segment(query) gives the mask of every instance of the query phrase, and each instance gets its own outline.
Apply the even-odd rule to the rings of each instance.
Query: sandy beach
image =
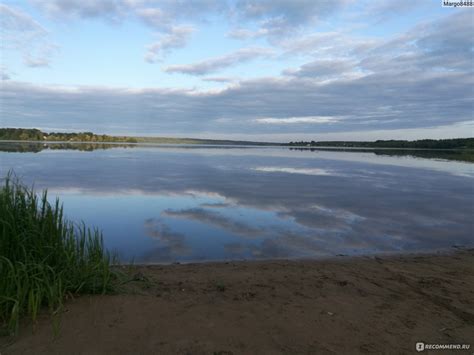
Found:
[[[315,261],[264,261],[142,266],[122,269],[132,277],[117,295],[85,296],[67,300],[60,321],[59,333],[55,336],[50,318],[43,314],[33,327],[24,323],[17,338],[1,338],[0,354],[263,354],[415,353],[415,343],[420,342],[442,344],[471,344],[471,350],[452,353],[472,353],[474,345],[474,249],[445,254],[368,257],[344,257]]]

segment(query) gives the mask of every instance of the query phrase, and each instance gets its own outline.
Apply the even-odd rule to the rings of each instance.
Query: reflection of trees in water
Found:
[[[319,152],[317,151],[359,152],[372,153],[376,155],[385,156],[408,156],[429,159],[439,159],[470,162],[474,162],[474,150],[469,149],[459,150],[418,150],[412,149],[408,150],[400,149],[362,149],[352,148],[348,149],[342,148],[334,148],[292,147],[288,150]],[[28,152],[37,153],[46,150],[69,150],[86,151],[103,150],[117,148],[133,148],[138,147],[134,144],[118,143],[46,143],[24,142],[0,142],[0,151],[7,152]],[[192,148],[196,147],[196,144],[189,147]],[[225,148],[220,146],[216,146],[216,148]]]
[[[408,156],[429,159],[439,159],[460,161],[469,162],[474,162],[474,150],[414,150],[392,149],[361,149],[353,148],[349,149],[327,148],[311,148],[289,148],[290,150],[307,151],[317,152],[322,151],[353,152],[359,152],[372,153],[376,155],[387,156]]]
[[[123,144],[91,143],[40,143],[18,142],[13,143],[7,142],[9,143],[0,143],[0,151],[7,152],[22,152],[26,153],[29,152],[36,153],[40,152],[44,150],[71,150],[86,151],[103,150],[117,148],[134,148],[134,145],[127,144]]]
[[[0,143],[0,151],[7,152],[31,152],[35,153],[39,152],[43,150],[43,148],[41,144],[29,143]]]

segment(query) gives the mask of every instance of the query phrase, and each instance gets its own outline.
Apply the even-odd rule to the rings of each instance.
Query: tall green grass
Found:
[[[101,233],[97,230],[87,229],[84,224],[77,226],[64,218],[62,206],[58,199],[53,205],[48,202],[46,190],[38,195],[34,190],[23,185],[10,174],[4,179],[0,192],[0,325],[3,333],[15,333],[18,329],[20,319],[27,317],[35,321],[41,307],[48,307],[51,313],[58,313],[66,295],[82,293],[104,293],[112,290],[115,276],[111,268],[111,257],[104,247]]]

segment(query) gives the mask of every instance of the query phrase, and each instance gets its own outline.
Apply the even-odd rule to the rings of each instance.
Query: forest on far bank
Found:
[[[412,149],[474,149],[474,138],[434,139],[424,139],[412,141],[404,140],[351,141],[293,141],[289,143],[277,143],[223,140],[188,138],[160,137],[135,137],[123,136],[101,135],[90,132],[63,133],[55,132],[48,133],[37,129],[15,128],[0,128],[0,140],[65,142],[94,142],[105,143],[110,142],[133,143],[155,143],[178,144],[220,144],[227,145],[231,144],[242,145],[277,145],[299,147],[327,147],[350,148],[389,148]]]
[[[98,135],[91,132],[67,133],[56,133],[58,132],[47,133],[37,129],[7,128],[0,128],[0,140],[9,140],[32,141],[61,141],[84,142],[118,142],[137,143],[136,139],[132,137],[102,135]]]
[[[412,141],[402,140],[379,140],[371,142],[367,141],[305,141],[291,142],[287,145],[301,147],[305,146],[316,147],[332,147],[365,148],[391,148],[414,149],[474,149],[474,138],[457,138],[453,139],[441,139],[437,140],[433,139],[425,139]]]

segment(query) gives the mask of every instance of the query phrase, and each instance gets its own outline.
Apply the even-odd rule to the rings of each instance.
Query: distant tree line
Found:
[[[243,141],[221,140],[186,138],[164,137],[136,137],[118,136],[100,135],[90,132],[68,133],[61,133],[55,132],[47,133],[37,129],[9,128],[0,128],[0,140],[35,141],[66,142],[80,142],[103,143],[115,142],[124,143],[145,143],[168,144],[206,144],[229,145],[280,145],[282,144],[259,142]]]
[[[346,141],[305,141],[291,142],[287,145],[294,146],[327,147],[350,147],[373,148],[406,148],[411,149],[415,148],[424,149],[474,149],[474,138],[458,138],[456,139],[442,139],[438,140],[430,139],[426,139],[413,141],[399,140],[379,140],[372,142]]]
[[[37,129],[27,129],[7,128],[0,128],[0,140],[30,140],[34,141],[43,140],[43,132]]]
[[[249,145],[281,145],[272,143],[220,140],[192,139],[188,138],[143,137],[133,137],[101,135],[95,134],[91,132],[63,133],[55,132],[47,133],[37,129],[11,128],[0,128],[0,140],[35,141],[70,142],[86,142],[97,143],[106,142],[139,143],[200,144],[221,144],[226,145],[230,144]],[[403,148],[410,149],[414,148],[425,149],[474,149],[474,138],[460,138],[458,139],[443,139],[439,140],[427,139],[413,141],[399,140],[379,140],[372,142],[346,141],[300,141],[287,143],[289,146],[302,147],[315,147],[382,148]]]
[[[131,137],[127,137],[103,135],[98,135],[91,132],[65,133],[52,132],[50,133],[43,132],[37,129],[7,128],[0,128],[0,140],[38,141],[53,141],[76,142],[116,142],[137,143],[137,139]]]

